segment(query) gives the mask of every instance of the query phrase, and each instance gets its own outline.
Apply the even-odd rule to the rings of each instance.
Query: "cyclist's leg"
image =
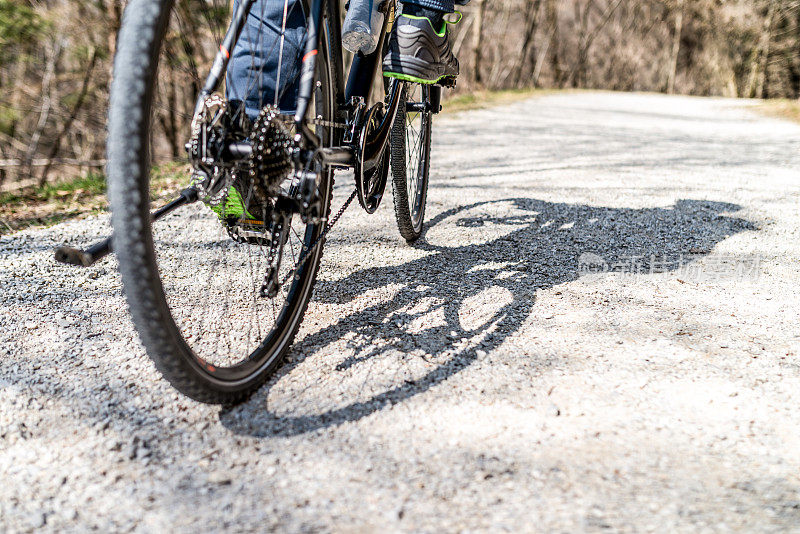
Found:
[[[277,105],[283,113],[294,113],[299,83],[299,76],[305,36],[305,17],[300,0],[255,0],[242,33],[233,50],[226,77],[226,96],[229,101],[244,101],[248,117],[254,119],[265,105]],[[239,0],[235,0],[234,6],[238,6]]]
[[[295,113],[302,53],[306,33],[305,18],[300,0],[254,0],[244,28],[232,52],[226,75],[226,98],[234,106],[243,101],[246,113],[250,120],[254,120],[265,105],[276,105],[284,113]],[[260,220],[264,214],[265,206],[248,192],[246,176],[237,176],[231,187],[224,203],[213,206],[213,211],[223,220],[233,216],[237,219]],[[239,0],[234,1],[234,10],[238,7]]]
[[[455,78],[459,72],[459,63],[452,52],[444,16],[454,11],[454,0],[409,0],[403,3],[403,12],[398,18],[389,41],[389,50],[383,62],[384,75],[418,83],[436,83],[445,78]],[[458,0],[455,3],[466,4],[470,0]]]

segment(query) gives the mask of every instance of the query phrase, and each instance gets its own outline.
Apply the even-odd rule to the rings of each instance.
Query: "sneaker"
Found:
[[[221,221],[234,224],[242,220],[256,220],[262,218],[254,216],[254,212],[262,211],[256,207],[254,202],[250,202],[251,205],[246,206],[239,189],[243,189],[242,184],[235,183],[230,185],[224,198],[219,203],[213,204],[209,204],[210,209],[218,216]]]
[[[208,207],[213,211],[227,231],[230,237],[240,243],[248,243],[263,246],[269,243],[268,231],[270,226],[265,222],[269,216],[270,209],[268,203],[259,203],[253,199],[249,202],[245,202],[239,190],[244,190],[243,184],[237,181],[230,185],[225,196],[220,202],[213,205],[207,203]]]
[[[403,14],[399,16],[395,23],[395,29],[391,34],[388,52],[383,61],[383,70],[384,76],[417,83],[435,84],[455,78],[459,73],[459,64],[451,49],[448,36],[447,23],[443,23],[440,31],[435,30],[429,18]]]

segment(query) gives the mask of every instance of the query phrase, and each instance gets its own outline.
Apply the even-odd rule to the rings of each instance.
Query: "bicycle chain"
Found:
[[[311,255],[321,243],[328,233],[338,221],[356,196],[357,192],[358,191],[354,190],[336,214],[326,225],[320,235],[299,258],[294,268],[290,272],[286,274],[281,282],[282,285],[297,272],[298,269],[305,264],[305,263]]]
[[[307,121],[308,123],[326,127],[342,129],[348,129],[351,127],[344,123],[339,123],[319,118],[314,118],[316,119],[311,119]]]
[[[302,253],[292,269],[280,280],[276,283],[278,288],[282,286],[291,278],[296,275],[297,271],[304,265],[320,245],[329,232],[338,221],[357,195],[357,190],[354,190],[333,218],[329,219],[325,227],[316,240]],[[270,266],[270,270],[264,278],[260,293],[262,296],[266,294],[270,284],[269,279],[272,274],[272,267],[277,249],[275,245],[275,229],[273,228],[270,248],[267,255],[267,261]],[[319,118],[315,118],[307,121],[307,123],[330,128],[335,128],[347,130],[351,127],[344,123],[339,123]]]
[[[294,267],[278,282],[278,287],[283,286],[288,280],[294,276],[300,268],[304,265],[319,246],[350,205],[357,195],[357,191],[355,189],[343,204],[334,217],[329,220],[323,230],[318,237],[300,256]],[[271,246],[267,256],[268,264],[272,266],[277,249]],[[261,294],[265,293],[268,286],[270,273],[264,276],[266,277],[261,289]],[[274,245],[274,229],[273,234],[272,242]]]

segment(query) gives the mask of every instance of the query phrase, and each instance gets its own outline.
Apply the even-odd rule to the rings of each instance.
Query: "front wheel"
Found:
[[[405,94],[401,96],[401,100],[391,135],[391,164],[394,204],[397,224],[401,235],[409,243],[416,241],[422,235],[429,178],[432,112],[430,108],[430,87],[418,84],[406,84]]]

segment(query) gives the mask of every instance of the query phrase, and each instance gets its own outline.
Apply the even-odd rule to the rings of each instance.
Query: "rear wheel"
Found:
[[[417,84],[406,84],[405,93],[401,100],[391,135],[391,165],[395,213],[398,229],[407,242],[413,242],[422,235],[429,177],[431,132],[432,113],[430,109],[430,87]]]
[[[181,392],[201,402],[227,404],[239,402],[264,383],[283,360],[300,325],[311,294],[322,253],[321,245],[272,298],[260,294],[269,263],[268,238],[232,239],[230,216],[223,221],[219,209],[198,201],[151,225],[150,202],[155,186],[159,186],[155,164],[177,161],[185,181],[180,186],[188,185],[190,168],[175,149],[189,140],[194,100],[222,39],[230,14],[229,0],[185,1],[133,0],[128,4],[119,36],[109,116],[108,175],[115,249],[131,314],[144,347],[162,374]],[[303,41],[305,16],[300,0],[283,0],[283,29],[266,28],[268,18],[252,11],[241,38],[255,48],[249,51],[250,63],[236,71],[235,88],[229,79],[228,98],[246,101],[248,114],[266,104],[277,104],[287,115],[292,114],[299,71],[296,45]],[[320,237],[329,209],[333,177],[331,171],[318,169],[317,188],[323,217],[303,222],[297,213],[289,219],[279,278],[285,278],[303,253]],[[327,38],[323,37],[317,60],[316,84],[308,117],[332,121],[334,104]],[[248,200],[254,196],[252,182],[237,179],[239,199],[247,208],[235,217],[250,219]],[[262,77],[268,68],[278,68],[276,89],[266,90]],[[329,146],[334,141],[331,129],[317,126],[320,143]],[[273,9],[266,0],[259,0],[253,8]],[[271,36],[275,47],[262,43]],[[231,188],[223,205],[235,194]],[[263,227],[272,223],[264,216]]]

